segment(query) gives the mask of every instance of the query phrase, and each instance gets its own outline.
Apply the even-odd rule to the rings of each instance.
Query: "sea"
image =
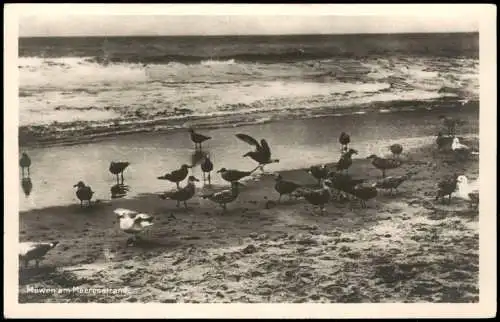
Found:
[[[239,125],[265,123],[283,119],[298,119],[372,112],[386,113],[418,109],[430,109],[444,102],[458,102],[463,105],[479,99],[479,33],[428,33],[422,34],[308,35],[267,36],[202,36],[90,37],[19,38],[19,142],[21,146],[36,146],[61,142],[75,142],[89,138],[147,131],[165,131],[190,127],[205,128],[233,127]]]

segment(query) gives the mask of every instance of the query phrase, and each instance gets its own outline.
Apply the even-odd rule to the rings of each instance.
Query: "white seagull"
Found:
[[[147,231],[149,227],[153,226],[153,222],[154,217],[148,214],[140,213],[136,211],[123,208],[119,208],[114,210],[114,212],[117,216],[119,220],[119,226],[122,231],[128,234],[132,234],[133,236],[127,240],[127,246],[132,244],[138,239],[140,234]]]
[[[39,263],[44,257],[48,252],[48,251],[52,249],[60,242],[56,241],[52,242],[23,242],[19,244],[19,260],[23,261],[26,268],[31,260],[35,260],[37,269],[39,267]]]
[[[452,142],[452,146],[451,147],[453,151],[463,153],[470,153],[476,155],[480,154],[478,153],[480,152],[475,151],[468,146],[461,143],[457,137],[454,137]]]

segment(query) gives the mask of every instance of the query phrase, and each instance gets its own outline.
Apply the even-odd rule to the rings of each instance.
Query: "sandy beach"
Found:
[[[157,192],[174,187],[155,183],[149,193],[136,189],[135,193],[119,200],[105,196],[114,178],[92,181],[97,188],[99,201],[90,208],[80,208],[70,187],[79,180],[78,174],[66,166],[67,178],[61,183],[48,183],[51,191],[67,189],[70,198],[66,205],[55,199],[44,205],[45,187],[36,185],[33,194],[39,202],[27,206],[20,213],[20,241],[41,241],[58,240],[60,244],[49,252],[39,268],[20,269],[19,302],[160,302],[164,303],[187,302],[211,303],[216,302],[321,302],[326,303],[415,302],[477,303],[479,299],[478,272],[478,211],[470,207],[469,203],[455,196],[449,205],[434,200],[438,181],[456,173],[466,175],[471,182],[479,177],[478,159],[458,161],[450,150],[438,152],[435,141],[437,114],[429,112],[421,117],[381,114],[376,119],[363,115],[350,117],[348,125],[357,139],[351,145],[360,151],[348,173],[371,183],[382,175],[365,157],[372,153],[387,152],[387,142],[402,142],[404,163],[400,168],[388,171],[388,175],[400,175],[414,170],[417,174],[401,185],[398,193],[392,196],[379,189],[377,199],[369,201],[366,209],[361,208],[359,202],[332,200],[323,214],[304,200],[284,198],[281,204],[276,203],[278,195],[274,188],[274,174],[279,172],[285,178],[313,188],[317,183],[303,168],[314,164],[336,162],[340,153],[337,139],[340,125],[346,120],[323,124],[325,119],[290,121],[295,122],[311,122],[303,132],[268,138],[278,147],[273,153],[283,161],[269,167],[264,175],[258,173],[245,183],[240,195],[224,214],[216,204],[198,197],[206,188],[198,187],[197,195],[188,202],[189,209],[176,208],[175,202],[160,199]],[[128,208],[155,216],[152,234],[135,246],[126,247],[127,236],[118,229],[116,217],[112,211],[117,208]],[[50,164],[49,152],[65,149],[64,159],[88,157],[87,173],[97,158],[109,162],[107,158],[90,154],[90,146],[80,145],[69,147],[54,147],[30,151],[32,155],[44,156],[33,176],[40,180],[45,164]],[[478,124],[476,110],[456,113],[468,121],[459,134],[465,144],[478,147]],[[248,131],[264,138],[271,133],[265,125],[215,130],[231,134]],[[309,164],[294,164],[285,160],[293,160],[293,146],[287,142],[295,134],[297,150],[310,153]],[[171,158],[168,164],[159,162],[146,175],[154,175],[159,168],[166,170],[178,165],[189,153]],[[140,188],[139,181],[148,182],[137,170],[124,178],[133,188]],[[134,150],[137,136],[115,140],[116,154],[121,155],[120,142]],[[162,136],[167,149],[177,150],[175,144],[187,143],[173,138],[185,133]],[[329,126],[334,136],[309,135],[319,142],[314,147],[306,135],[315,129],[322,134]],[[102,294],[80,291],[94,288],[115,288],[123,292]],[[218,152],[227,148],[223,144],[209,147],[218,161],[223,160]],[[45,294],[35,290],[63,288],[74,291]],[[277,132],[298,127],[296,123],[284,123]],[[94,177],[110,176],[106,167],[95,172]],[[226,153],[242,159],[239,151],[229,148]],[[243,160],[237,167],[250,168],[252,162]],[[136,150],[136,158],[148,161],[141,150]],[[154,144],[143,148],[156,152],[160,148]],[[216,180],[213,188],[220,189],[224,183]],[[363,123],[365,133],[355,129]],[[61,173],[64,165],[50,175]],[[239,143],[242,152],[249,147]],[[369,124],[378,126],[377,132]],[[143,169],[136,161],[136,169]]]

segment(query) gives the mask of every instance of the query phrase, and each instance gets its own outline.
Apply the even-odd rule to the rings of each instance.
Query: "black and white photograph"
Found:
[[[173,5],[156,5],[157,9],[119,12],[121,4],[88,11],[80,4],[53,11],[17,8],[14,60],[4,59],[14,73],[15,104],[3,105],[14,117],[4,120],[4,131],[15,143],[4,170],[14,182],[4,181],[4,199],[14,210],[3,214],[16,224],[4,225],[13,237],[10,248],[19,251],[3,258],[15,267],[15,289],[7,289],[17,304],[268,304],[468,304],[493,303],[495,291],[480,291],[480,257],[496,258],[496,168],[495,164],[496,138],[496,38],[482,33],[485,18],[497,19],[495,6],[441,5],[441,10],[422,3],[421,9],[377,10],[368,15],[361,5],[343,5],[351,10],[344,13],[334,5],[305,5],[287,14],[295,5],[246,5],[254,9],[231,11],[231,4],[221,4],[205,14],[195,4],[183,5],[184,11],[174,13]],[[485,283],[496,286],[496,268],[489,261]],[[494,49],[483,49],[483,37]],[[496,315],[496,306],[486,311]],[[484,69],[495,77],[482,75]]]

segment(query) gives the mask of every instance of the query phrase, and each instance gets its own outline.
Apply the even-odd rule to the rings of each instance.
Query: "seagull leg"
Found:
[[[185,200],[184,203],[185,209],[188,209],[187,203]]]
[[[176,182],[177,189],[179,189],[180,188],[179,183],[180,182]]]
[[[211,175],[209,171],[208,176],[208,180],[210,186],[211,184]]]
[[[180,206],[180,202],[178,201],[176,201],[176,207],[179,208]]]
[[[122,185],[124,181],[123,172],[121,172],[121,179]]]
[[[30,167],[27,167],[28,177],[30,177]]]
[[[82,209],[83,207],[83,200],[80,200],[80,205]]]
[[[203,170],[203,181],[205,184],[206,180],[206,174]]]
[[[278,203],[281,203],[281,199],[282,195],[280,192],[279,196]]]

